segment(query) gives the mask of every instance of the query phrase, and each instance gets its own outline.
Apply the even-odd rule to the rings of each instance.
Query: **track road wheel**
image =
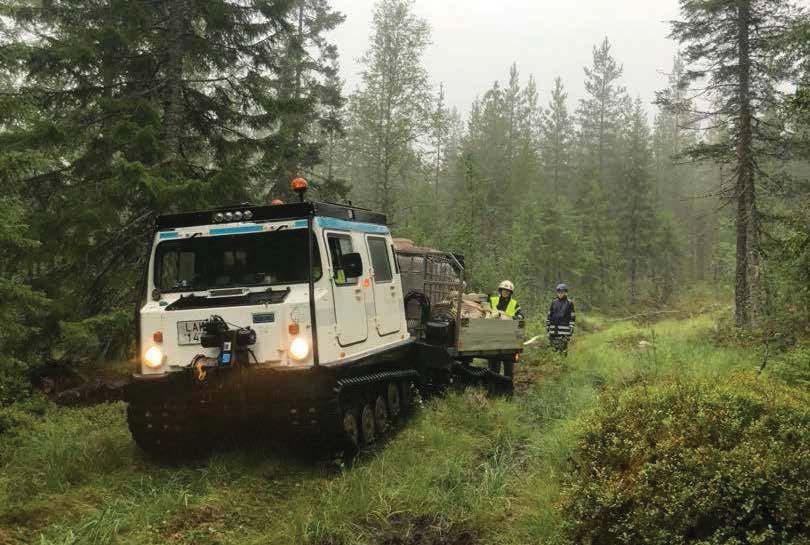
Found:
[[[370,403],[363,404],[360,417],[361,421],[362,442],[367,445],[372,444],[375,440],[375,416],[374,409]]]
[[[189,408],[183,405],[156,404],[148,408],[140,404],[130,403],[127,408],[127,415],[128,425],[132,436],[138,446],[148,454],[158,459],[169,461],[196,457],[207,452],[209,445],[208,437],[195,427]]]
[[[401,406],[400,387],[395,383],[393,382],[388,384],[387,389],[387,400],[388,412],[391,418],[394,419],[398,418],[401,413]]]
[[[385,397],[382,395],[378,395],[375,401],[375,408],[374,412],[376,429],[381,434],[388,430],[388,412]]]
[[[357,410],[353,408],[344,411],[342,421],[344,436],[345,441],[348,443],[348,447],[352,449],[356,449],[360,446],[361,440],[361,428],[359,415]]]
[[[412,383],[410,381],[406,381],[401,383],[401,388],[400,409],[402,413],[407,413],[412,409],[414,396]]]

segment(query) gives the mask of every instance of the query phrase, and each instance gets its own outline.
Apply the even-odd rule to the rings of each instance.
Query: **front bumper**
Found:
[[[201,417],[220,420],[233,418],[244,419],[253,417],[287,422],[295,425],[308,424],[317,424],[337,411],[337,401],[333,387],[335,380],[327,370],[319,368],[268,368],[264,369],[238,367],[209,370],[202,381],[192,369],[156,375],[134,374],[125,391],[125,401],[133,405],[144,406],[171,406],[190,410]]]

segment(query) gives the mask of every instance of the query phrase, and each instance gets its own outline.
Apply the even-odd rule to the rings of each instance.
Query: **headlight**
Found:
[[[158,346],[153,346],[148,349],[144,355],[144,362],[147,366],[151,368],[155,368],[159,367],[163,364],[164,356],[163,352]]]
[[[309,344],[304,338],[298,337],[292,341],[289,351],[292,357],[297,360],[303,360],[308,356],[309,352]]]

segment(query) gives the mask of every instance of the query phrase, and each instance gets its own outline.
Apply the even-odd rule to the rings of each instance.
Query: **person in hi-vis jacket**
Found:
[[[504,313],[506,316],[515,320],[521,320],[526,319],[518,302],[514,296],[515,286],[510,280],[504,280],[498,287],[498,294],[490,296],[490,305],[492,310]],[[503,366],[504,375],[512,379],[514,372],[514,360],[510,358],[494,358],[489,360],[489,367],[492,372],[499,374]]]

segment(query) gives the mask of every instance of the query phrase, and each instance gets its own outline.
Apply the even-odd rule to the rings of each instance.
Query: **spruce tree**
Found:
[[[669,79],[669,84],[666,91],[681,106],[676,109],[659,107],[654,124],[653,149],[656,183],[655,194],[660,206],[671,214],[674,221],[684,226],[688,277],[699,281],[706,279],[710,271],[713,247],[717,240],[718,221],[717,210],[721,206],[716,195],[718,190],[714,173],[710,168],[691,160],[685,152],[698,142],[698,128],[692,102],[689,98],[691,91],[683,86],[685,67],[681,58],[675,57]]]
[[[0,330],[0,358],[4,364],[0,368],[0,407],[25,396],[30,388],[24,372],[36,363],[43,346],[37,335],[48,301],[42,294],[34,290],[31,285],[31,264],[26,255],[38,246],[38,241],[31,238],[28,225],[24,224],[24,205],[20,200],[7,194],[0,197],[0,243],[0,319],[4,325]]]
[[[749,327],[763,315],[765,304],[764,278],[760,239],[761,221],[757,195],[757,179],[768,175],[760,169],[761,159],[768,154],[772,143],[763,115],[779,101],[781,83],[785,81],[794,65],[791,48],[786,48],[782,38],[798,12],[796,5],[789,0],[680,0],[681,20],[672,22],[672,36],[684,46],[683,56],[688,68],[684,75],[682,87],[693,81],[700,81],[703,101],[713,105],[707,116],[726,138],[714,144],[699,144],[689,150],[692,157],[731,162],[734,167],[726,191],[736,208],[735,320],[739,326]],[[684,110],[684,99],[670,93],[660,96],[661,103],[675,110]]]
[[[0,174],[17,188],[28,214],[25,220],[43,244],[29,252],[33,283],[59,302],[48,322],[55,331],[58,320],[79,320],[103,313],[129,312],[145,261],[151,222],[157,213],[250,200],[268,182],[264,166],[270,157],[276,157],[281,145],[275,129],[286,113],[302,113],[301,106],[278,96],[279,60],[296,29],[290,25],[287,2],[214,0],[146,3],[120,0],[80,2],[57,0],[38,5],[4,7],[6,30],[0,50],[0,72],[7,74],[12,87],[0,105]]]
[[[294,197],[288,185],[290,180],[299,175],[309,176],[322,160],[321,154],[333,138],[343,132],[336,111],[343,107],[342,83],[338,76],[337,49],[325,36],[344,21],[345,17],[332,9],[327,0],[293,0],[286,22],[289,28],[285,35],[285,43],[277,56],[278,76],[273,84],[279,99],[285,106],[280,112],[278,128],[273,137],[273,153],[265,155],[266,167],[273,172],[273,184],[268,188],[266,200],[276,197],[287,199]],[[324,193],[340,193],[340,186],[322,188],[324,180],[313,179],[315,189],[324,189]],[[327,180],[335,180],[327,174]]]
[[[350,187],[343,158],[347,154],[345,150],[346,124],[345,99],[342,94],[343,83],[338,74],[338,67],[336,59],[326,73],[325,82],[321,89],[322,98],[320,104],[318,118],[311,130],[317,135],[317,144],[319,163],[305,171],[319,200],[336,202],[345,200],[349,193]]]

